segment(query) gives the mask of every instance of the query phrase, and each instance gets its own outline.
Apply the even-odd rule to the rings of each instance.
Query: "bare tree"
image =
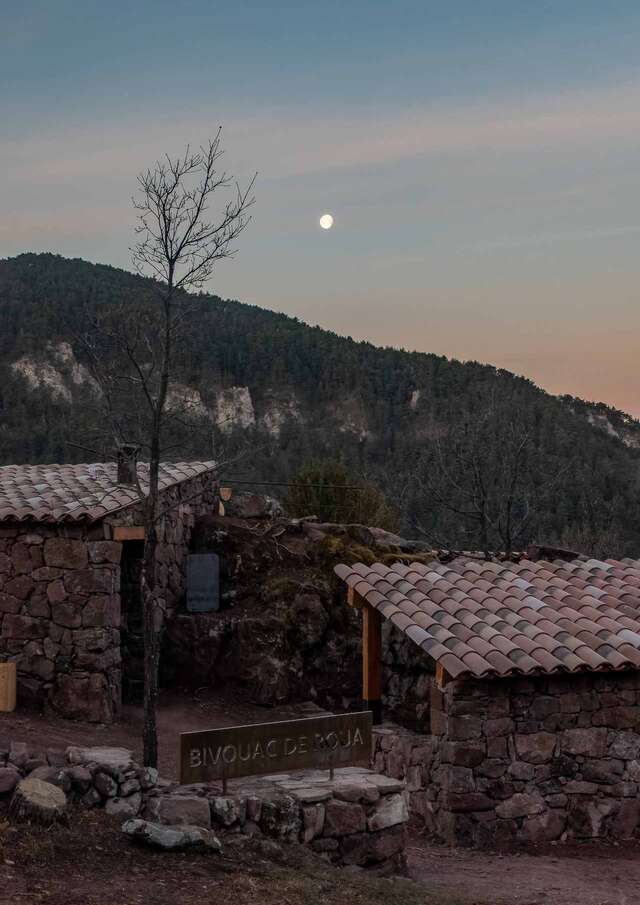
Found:
[[[151,277],[149,294],[136,305],[134,313],[129,299],[91,313],[91,324],[81,338],[84,355],[100,393],[105,413],[104,435],[119,444],[137,442],[148,458],[148,482],[138,488],[144,512],[145,539],[141,574],[144,656],[144,717],[143,744],[145,765],[156,766],[158,754],[156,715],[160,643],[158,627],[162,617],[157,603],[156,572],[157,527],[159,514],[159,473],[162,454],[168,452],[167,433],[171,441],[190,420],[194,403],[187,388],[172,384],[175,364],[181,353],[178,341],[195,306],[187,292],[199,289],[210,279],[218,262],[235,254],[234,242],[250,222],[255,175],[243,189],[218,166],[222,154],[220,129],[214,138],[194,153],[188,146],[182,157],[166,156],[138,176],[138,191],[132,202],[137,213],[136,242],[131,250],[134,267],[141,275]],[[212,203],[222,199],[216,213],[211,212]]]
[[[452,538],[466,540],[479,545],[486,556],[497,547],[509,552],[526,537],[532,525],[540,495],[558,477],[554,475],[537,488],[530,482],[531,458],[534,452],[530,425],[525,422],[516,401],[496,393],[488,398],[476,411],[463,416],[455,426],[442,431],[433,431],[433,437],[416,470],[414,500],[414,525],[439,546],[452,546]]]

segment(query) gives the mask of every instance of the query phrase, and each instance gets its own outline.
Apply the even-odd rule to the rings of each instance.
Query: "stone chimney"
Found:
[[[117,483],[127,485],[137,485],[137,459],[140,448],[139,445],[132,443],[123,443],[118,446],[117,453]]]

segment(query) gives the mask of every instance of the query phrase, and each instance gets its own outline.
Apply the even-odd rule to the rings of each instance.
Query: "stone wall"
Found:
[[[122,544],[112,540],[115,525],[140,525],[142,515],[133,507],[94,524],[80,523],[47,524],[31,522],[1,523],[0,528],[0,660],[16,660],[18,668],[18,699],[21,704],[41,707],[47,704],[66,717],[106,723],[115,717],[121,704],[121,671],[120,626],[121,621],[120,570]],[[178,484],[161,495],[165,513],[160,520],[157,559],[158,600],[161,612],[171,613],[182,601],[185,586],[184,563],[195,519],[215,505],[215,486],[209,474]]]
[[[64,751],[33,752],[24,743],[0,743],[0,798],[10,796],[20,780],[27,775],[61,787],[71,803],[88,808],[102,807],[110,814],[124,819],[140,817],[154,826],[188,826],[214,830],[223,840],[227,834],[264,835],[283,842],[304,844],[327,860],[340,865],[354,865],[396,872],[404,867],[408,813],[403,782],[379,775],[363,768],[336,768],[334,779],[330,779],[327,771],[306,771],[230,782],[227,794],[222,794],[219,786],[202,784],[183,786],[160,779],[156,770],[135,765],[130,751],[119,748],[88,748],[70,747]]]
[[[212,474],[203,474],[177,484],[163,492],[161,496],[161,514],[157,523],[156,577],[157,593],[157,603],[160,611],[168,619],[183,605],[186,588],[186,578],[185,559],[190,550],[193,531],[197,519],[215,512],[218,505],[218,485]],[[122,526],[141,525],[144,521],[141,507],[132,506],[106,521],[108,531],[115,525]]]
[[[509,680],[452,682],[443,690],[431,687],[431,735],[421,735],[397,728],[384,727],[376,732],[375,769],[407,781],[411,810],[425,821],[425,828],[449,843],[499,847],[511,844],[587,838],[624,839],[637,835],[640,825],[640,673],[616,673]]]
[[[119,594],[121,545],[105,539],[105,526],[28,524],[19,523],[14,525],[0,524],[0,659],[18,661],[18,702],[39,707],[47,701],[56,709],[70,717],[80,717],[96,721],[107,721],[113,718],[120,701]]]

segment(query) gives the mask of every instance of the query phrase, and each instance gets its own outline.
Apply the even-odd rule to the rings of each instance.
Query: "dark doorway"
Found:
[[[124,703],[143,703],[144,677],[143,616],[140,580],[144,547],[144,541],[123,541],[121,564],[121,611],[122,615],[121,634],[122,676],[122,691]]]

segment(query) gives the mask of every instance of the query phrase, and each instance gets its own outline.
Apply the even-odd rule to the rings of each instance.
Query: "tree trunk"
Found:
[[[159,657],[159,627],[157,623],[155,589],[155,560],[157,541],[155,525],[153,523],[146,533],[141,579],[143,615],[144,675],[144,715],[143,738],[143,765],[156,768],[158,761],[157,716]]]
[[[170,273],[168,292],[164,302],[165,327],[163,356],[158,395],[154,411],[152,434],[150,440],[149,485],[145,508],[145,541],[141,580],[143,611],[144,669],[144,705],[143,756],[144,766],[158,768],[157,711],[161,620],[162,614],[158,611],[156,593],[156,575],[157,523],[159,504],[159,477],[162,422],[168,389],[171,357],[171,307],[173,288],[173,279]]]
[[[9,810],[11,817],[17,821],[38,824],[44,826],[67,822],[67,803],[65,793],[58,787],[39,779],[27,778],[19,783],[14,791]]]

